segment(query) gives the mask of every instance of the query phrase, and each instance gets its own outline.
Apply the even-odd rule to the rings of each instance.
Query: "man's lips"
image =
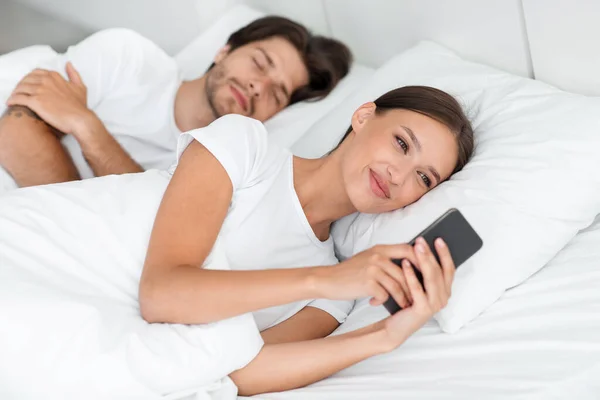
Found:
[[[245,112],[247,112],[248,108],[248,103],[246,98],[244,94],[238,89],[235,86],[231,85],[230,87],[233,95],[236,100],[240,106],[244,111]]]
[[[388,186],[378,174],[374,171],[370,169],[370,182],[371,188],[375,195],[382,198],[390,199],[390,195]]]

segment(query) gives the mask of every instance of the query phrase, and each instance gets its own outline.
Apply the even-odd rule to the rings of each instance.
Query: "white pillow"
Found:
[[[348,126],[353,111],[362,103],[373,100],[390,89],[407,85],[426,85],[436,87],[455,95],[463,103],[476,131],[476,150],[471,162],[459,173],[414,204],[398,211],[379,215],[354,215],[347,217],[334,226],[333,236],[340,256],[346,257],[379,243],[401,243],[409,240],[448,208],[455,207],[462,211],[485,242],[483,248],[457,271],[449,305],[435,316],[444,331],[455,332],[482,312],[502,295],[505,290],[519,284],[544,266],[579,230],[589,225],[600,210],[600,164],[597,153],[600,146],[600,99],[567,93],[540,82],[519,77],[482,65],[463,60],[449,50],[430,42],[424,42],[394,58],[380,68],[362,90],[349,98],[332,113],[310,128],[310,132],[291,148],[293,152],[302,156],[319,157],[336,144]]]
[[[313,102],[303,102],[295,104],[282,111],[265,123],[271,140],[284,147],[289,147],[303,135],[311,125],[332,110],[347,97],[354,92],[374,73],[374,69],[364,66],[355,64],[349,73],[324,100]],[[258,18],[265,16],[263,13],[244,5],[239,5],[229,11],[181,51],[175,58],[182,72],[183,79],[194,79],[205,73],[220,48],[225,45],[230,34]]]
[[[374,69],[357,64],[354,64],[346,77],[342,79],[333,91],[324,99],[317,101],[305,101],[294,104],[288,107],[264,123],[269,133],[269,139],[283,147],[290,147],[304,135],[314,123],[332,111],[349,96],[356,92],[366,82],[371,78],[375,71]]]
[[[35,45],[19,49],[14,51],[0,56],[0,115],[4,110],[5,102],[14,89],[15,83],[21,79],[30,71],[38,66],[40,62],[49,59],[57,54],[50,46],[44,45]]]

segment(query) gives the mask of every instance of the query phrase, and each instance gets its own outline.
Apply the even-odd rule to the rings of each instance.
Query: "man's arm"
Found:
[[[94,115],[90,118],[84,119],[83,123],[73,135],[79,143],[83,154],[87,162],[96,176],[102,176],[114,174],[119,174],[143,172],[143,168],[125,151],[111,134],[106,129],[101,121]]]
[[[35,113],[25,106],[13,106],[8,108],[0,120],[0,164],[13,178],[20,187],[69,181],[79,179],[79,174],[70,157],[61,144],[59,139],[63,134],[47,124]]]
[[[88,109],[86,101],[87,89],[78,73],[71,64],[67,63],[66,71],[70,81],[65,80],[59,73],[53,71],[35,70],[26,76],[16,87],[7,102],[10,106],[18,105],[27,107],[51,126],[56,129],[67,134],[74,136],[80,145],[85,158],[96,176],[140,172],[144,171],[118,143],[106,129],[94,112]]]

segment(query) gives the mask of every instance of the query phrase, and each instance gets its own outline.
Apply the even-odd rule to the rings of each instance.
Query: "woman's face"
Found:
[[[448,127],[429,117],[409,110],[397,109],[375,114],[375,103],[367,103],[355,112],[352,119],[352,133],[342,158],[342,169],[344,184],[351,202],[358,211],[366,213],[379,213],[391,211],[409,205],[448,178],[457,163],[458,151],[455,137]]]

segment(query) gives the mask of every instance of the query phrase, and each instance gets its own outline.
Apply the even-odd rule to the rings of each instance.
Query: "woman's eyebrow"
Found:
[[[437,181],[436,184],[438,184],[441,182],[441,178],[439,174],[436,169],[431,166],[427,166],[428,170],[429,170],[436,180]]]
[[[400,126],[405,130],[407,134],[410,138],[418,152],[420,152],[422,148],[421,144],[414,133],[409,127],[402,125]],[[427,168],[437,181],[436,184],[438,184],[441,182],[441,178],[439,173],[438,173],[436,169],[431,166],[427,166]]]
[[[414,133],[409,127],[402,125],[401,126],[406,132],[410,138],[414,145],[417,151],[420,152],[422,147],[420,143]]]

